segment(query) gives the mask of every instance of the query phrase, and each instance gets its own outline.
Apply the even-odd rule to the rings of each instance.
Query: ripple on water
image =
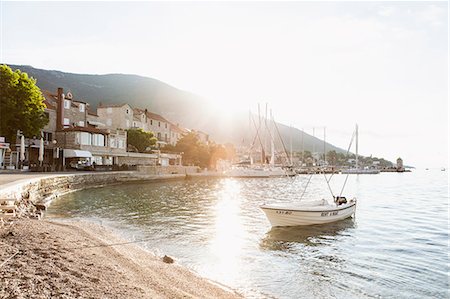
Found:
[[[349,176],[346,190],[349,197],[358,196],[358,205],[355,218],[321,226],[282,228],[271,228],[259,206],[265,202],[297,202],[308,177],[265,179],[217,179],[121,185],[82,191],[66,195],[54,202],[48,212],[48,216],[93,218],[109,223],[126,237],[149,240],[143,246],[176,256],[181,263],[209,278],[229,285],[251,298],[271,297],[286,298],[306,297],[311,298],[443,298],[448,296],[448,201],[446,177],[428,172],[415,172],[403,175],[388,173],[371,176]],[[330,196],[321,176],[314,176],[305,198],[317,199]],[[338,191],[346,176],[336,174],[331,183],[333,188]]]

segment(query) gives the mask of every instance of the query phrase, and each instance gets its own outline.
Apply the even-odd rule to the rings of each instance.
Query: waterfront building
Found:
[[[170,144],[174,146],[176,145],[178,141],[183,135],[188,133],[190,131],[187,129],[183,128],[177,124],[170,123]]]
[[[5,138],[6,137],[0,136],[0,169],[3,169],[6,165],[5,157],[7,152],[11,152],[10,151],[9,143],[7,143],[5,142]]]
[[[157,139],[157,148],[162,148],[166,145],[171,143],[170,139],[171,135],[170,122],[162,116],[158,114],[151,112],[146,109],[135,108],[133,111],[136,120],[134,124],[136,128],[141,128],[145,131],[151,131]]]
[[[205,144],[209,144],[209,135],[206,133],[201,131],[193,130],[191,130],[195,133],[196,133],[199,139],[199,141]]]
[[[75,161],[85,160],[96,165],[181,165],[181,154],[163,154],[158,151],[153,154],[133,153],[127,152],[127,137],[126,130],[133,128],[141,128],[145,131],[151,131],[157,139],[157,148],[161,149],[168,144],[175,145],[182,136],[189,131],[178,125],[173,124],[162,116],[144,109],[133,108],[128,104],[100,104],[96,110],[91,109],[89,103],[75,98],[70,91],[64,94],[63,88],[58,88],[57,93],[53,93],[49,91],[43,91],[45,112],[49,120],[48,124],[41,130],[41,135],[25,139],[25,160],[23,164],[27,167],[35,168],[40,165],[44,166],[43,170],[62,170]],[[7,163],[10,168],[20,168],[19,154],[21,133],[19,131],[12,151],[2,151],[2,169]],[[38,161],[40,142],[41,136],[44,140],[44,161]],[[201,141],[207,143],[209,139],[208,133],[198,132]]]
[[[46,100],[51,103],[51,107],[56,107],[55,138],[53,142],[55,157],[63,167],[74,160],[85,159],[97,165],[110,165],[119,164],[117,156],[126,153],[126,132],[122,129],[118,128],[114,130],[108,129],[97,113],[91,111],[89,106],[86,102],[75,100],[71,94],[64,95],[62,88],[58,88],[58,91],[56,95],[47,94]],[[54,126],[51,121],[48,126]]]
[[[125,103],[121,104],[103,104],[101,102],[97,108],[97,114],[105,123],[106,128],[116,130],[114,129],[119,129],[126,130],[132,128],[134,119],[133,114],[133,110],[130,105]]]

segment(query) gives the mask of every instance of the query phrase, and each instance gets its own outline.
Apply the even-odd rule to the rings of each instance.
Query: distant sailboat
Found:
[[[361,168],[359,167],[358,156],[358,125],[356,125],[354,134],[355,138],[356,147],[355,156],[356,154],[355,168],[351,168],[343,170],[342,171],[343,174],[378,174],[381,172],[377,169],[371,168]]]
[[[253,142],[250,148],[252,149],[255,145],[256,141],[258,141],[261,155],[260,164],[254,164],[251,152],[250,155],[250,159],[251,163],[246,165],[242,164],[238,164],[227,170],[223,173],[225,176],[239,178],[258,178],[279,177],[294,176],[296,174],[292,167],[292,163],[288,166],[275,165],[275,150],[274,137],[275,128],[284,148],[284,144],[271,114],[271,119],[272,129],[269,128],[267,114],[267,104],[266,107],[266,115],[264,119],[264,131],[260,114],[260,107],[258,104],[258,126],[250,113],[250,121],[253,125],[256,131]],[[270,144],[270,159],[266,154],[266,150],[268,141]],[[286,152],[286,154],[289,160],[289,157]]]

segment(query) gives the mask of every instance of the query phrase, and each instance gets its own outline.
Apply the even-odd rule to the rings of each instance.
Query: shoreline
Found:
[[[93,188],[129,182],[185,179],[185,175],[149,175],[136,172],[110,172],[106,173],[62,173],[46,175],[38,174],[19,174],[15,180],[7,182],[9,174],[0,174],[0,199],[14,199],[22,213],[18,217],[0,227],[2,239],[0,251],[0,297],[22,297],[45,298],[49,297],[72,298],[102,297],[115,298],[243,298],[240,294],[228,287],[200,276],[196,273],[176,263],[168,264],[136,244],[128,242],[120,237],[109,228],[89,221],[59,221],[55,219],[34,220],[29,218],[37,207],[44,209],[56,198],[66,193],[88,188]],[[77,247],[73,244],[85,244]]]
[[[8,174],[0,174],[0,200],[14,200],[18,207],[19,215],[32,215],[43,216],[39,212],[46,209],[54,199],[65,194],[85,189],[102,187],[110,185],[115,185],[128,182],[152,182],[189,179],[194,178],[204,178],[208,177],[215,178],[220,177],[216,173],[180,174],[150,174],[145,172],[135,171],[117,171],[115,172],[64,172],[52,174],[34,173]]]
[[[220,284],[202,277],[190,270],[176,263],[165,263],[158,257],[133,243],[127,242],[114,234],[108,228],[83,221],[58,222],[58,221],[22,219],[1,229],[2,243],[0,274],[0,298],[47,298],[51,297],[66,298],[226,298],[244,298],[236,292]]]

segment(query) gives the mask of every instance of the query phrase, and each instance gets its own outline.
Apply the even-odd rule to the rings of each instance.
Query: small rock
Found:
[[[172,264],[174,261],[174,259],[166,255],[163,257],[163,262],[165,263]]]
[[[35,204],[35,208],[39,211],[43,210],[44,211],[48,208],[43,204]]]
[[[101,280],[98,278],[90,278],[90,281],[94,283],[97,283]]]
[[[15,236],[14,232],[10,231],[11,232],[8,232],[6,236],[10,237],[11,236]]]

